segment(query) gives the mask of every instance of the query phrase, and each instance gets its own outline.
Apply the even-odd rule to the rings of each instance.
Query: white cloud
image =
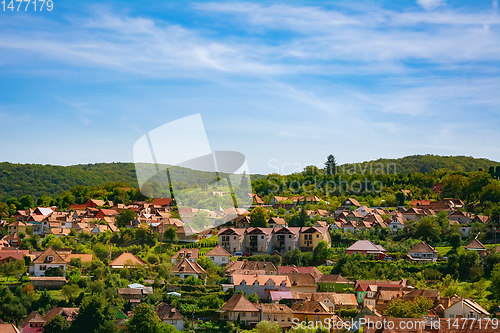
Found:
[[[444,0],[417,0],[417,4],[418,4],[422,7],[427,10],[431,10],[437,7],[438,7],[444,3]]]

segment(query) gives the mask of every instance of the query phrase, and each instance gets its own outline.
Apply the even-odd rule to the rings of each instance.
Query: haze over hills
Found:
[[[113,182],[124,182],[133,187],[138,187],[134,163],[103,163],[67,166],[59,166],[32,164],[16,164],[4,162],[0,164],[0,201],[5,200],[10,197],[20,197],[27,194],[37,197],[44,195],[55,196],[68,190],[72,187],[79,185],[92,186]],[[427,173],[442,169],[453,171],[463,171],[467,172],[482,169],[487,171],[490,166],[500,166],[500,162],[492,161],[487,159],[462,156],[413,155],[397,159],[381,159],[354,164],[346,164],[339,167],[339,171],[352,169],[355,164],[356,171],[360,172],[361,168],[369,173],[369,165],[373,164],[373,171],[377,168],[378,163],[382,163],[386,169],[391,164],[389,172],[394,172],[394,166],[397,173],[411,173],[416,172]],[[213,177],[213,174],[184,168],[174,168],[171,173],[178,173],[175,178],[185,180],[190,186],[194,182],[201,183],[206,182],[209,177]],[[266,177],[262,175],[252,175],[253,180]]]

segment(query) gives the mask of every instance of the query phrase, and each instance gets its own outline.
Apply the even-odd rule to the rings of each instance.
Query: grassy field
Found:
[[[438,252],[439,255],[446,256],[446,254],[453,248],[450,246],[446,246],[448,247],[437,247],[435,248]]]

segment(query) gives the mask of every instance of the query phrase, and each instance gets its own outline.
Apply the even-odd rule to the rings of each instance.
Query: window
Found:
[[[176,325],[177,324],[177,320],[172,320],[172,325]]]
[[[47,256],[47,261],[48,261],[50,262],[54,260],[54,257],[52,256]]]
[[[234,236],[234,240],[236,240],[236,236]]]
[[[316,238],[319,238],[319,234],[315,235],[318,237]]]
[[[261,236],[261,239],[264,239],[264,236]]]
[[[242,282],[241,283],[242,286],[246,286],[246,282],[244,281]]]
[[[244,312],[240,312],[240,317],[246,317],[246,313]]]
[[[222,257],[222,260],[223,262],[226,261],[226,257]]]
[[[210,257],[211,260],[214,260],[214,257]],[[223,257],[223,259],[224,259],[224,258]]]
[[[313,317],[313,321],[317,322],[315,321],[321,321],[321,316],[315,315]]]
[[[258,286],[259,284],[258,280],[257,282],[256,280],[254,283],[254,286]]]
[[[251,314],[252,317],[257,317],[258,316],[258,312],[252,312],[252,316]]]
[[[47,268],[47,266],[45,265],[41,265],[40,268],[40,270],[45,271]]]

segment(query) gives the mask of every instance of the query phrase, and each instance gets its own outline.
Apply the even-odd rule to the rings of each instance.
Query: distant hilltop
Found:
[[[0,166],[0,202],[12,197],[20,197],[27,194],[37,197],[47,195],[55,197],[77,185],[93,186],[116,182],[123,182],[134,188],[138,187],[134,163],[107,163],[85,164],[69,166],[58,166],[34,164],[18,164],[3,162]],[[377,168],[377,164],[389,165],[398,173],[427,173],[434,172],[440,169],[454,171],[461,171],[468,172],[482,169],[486,171],[492,166],[500,166],[500,162],[492,161],[487,159],[462,156],[414,155],[396,159],[381,159],[357,163],[341,165],[340,168],[353,169],[360,173],[370,167]],[[207,173],[186,169],[178,170],[174,168],[173,172],[179,172],[184,176],[187,183],[200,182],[207,177]],[[261,175],[252,175],[252,180],[266,177]]]

